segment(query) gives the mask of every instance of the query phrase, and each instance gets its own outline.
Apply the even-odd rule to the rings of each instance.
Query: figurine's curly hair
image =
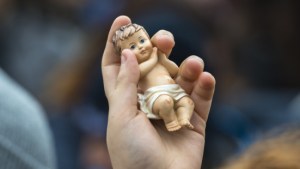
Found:
[[[117,30],[113,36],[112,41],[115,48],[118,53],[121,53],[121,48],[118,42],[123,40],[126,39],[131,36],[136,32],[142,29],[147,35],[149,38],[149,36],[146,30],[141,26],[137,24],[133,23],[127,25],[125,25],[121,27],[121,28]]]

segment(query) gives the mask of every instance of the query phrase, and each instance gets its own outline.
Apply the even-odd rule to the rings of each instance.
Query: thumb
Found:
[[[121,57],[121,64],[119,74],[118,73],[115,89],[113,98],[111,98],[110,103],[110,108],[116,108],[117,110],[112,112],[119,113],[117,112],[125,114],[119,110],[122,108],[125,112],[132,113],[133,111],[137,111],[137,85],[139,80],[140,74],[140,72],[137,60],[134,54],[134,53],[127,49],[126,49],[122,52]]]
[[[131,51],[127,49],[126,49],[122,51],[121,58],[121,65],[119,73],[117,79],[117,88],[120,87],[124,87],[128,90],[129,89],[127,88],[132,86],[136,91],[139,78],[140,74],[137,60],[134,53]]]

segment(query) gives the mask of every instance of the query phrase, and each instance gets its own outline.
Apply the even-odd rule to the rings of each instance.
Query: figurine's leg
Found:
[[[174,109],[174,102],[172,98],[170,96],[166,95],[160,95],[154,103],[153,108],[153,112],[161,117],[164,121],[166,127],[168,131],[175,131],[180,129],[181,127],[178,122]]]
[[[194,128],[192,124],[190,123],[190,119],[194,111],[194,102],[188,97],[183,97],[177,102],[175,106],[177,109],[176,108],[176,113],[179,123],[181,126],[185,126],[192,129]]]

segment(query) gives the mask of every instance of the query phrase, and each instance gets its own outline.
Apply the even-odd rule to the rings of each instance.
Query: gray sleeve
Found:
[[[25,91],[7,76],[0,67],[0,164],[1,168],[10,169],[52,169],[56,168],[56,164],[53,141],[52,135],[44,113],[40,105]]]

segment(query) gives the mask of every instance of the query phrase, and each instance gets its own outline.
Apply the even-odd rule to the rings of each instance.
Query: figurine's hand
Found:
[[[107,144],[113,167],[114,169],[123,168],[170,168],[174,169],[179,168],[200,168],[202,160],[202,155],[204,147],[204,136],[205,126],[213,95],[215,82],[213,76],[203,71],[203,63],[200,59],[193,57],[188,58],[180,67],[179,75],[177,81],[191,96],[195,103],[195,114],[190,121],[195,127],[195,131],[186,129],[182,129],[176,132],[171,133],[167,131],[162,121],[156,121],[151,123],[144,113],[137,110],[137,85],[139,77],[139,69],[137,61],[134,54],[129,50],[124,50],[121,57],[115,53],[112,41],[112,35],[118,28],[131,22],[128,17],[122,16],[116,19],[112,25],[103,55],[102,60],[102,71],[105,91],[109,104],[109,111],[107,135]],[[151,39],[157,48],[168,55],[171,51],[174,45],[174,41],[170,34],[161,34],[160,31]]]
[[[151,54],[150,59],[155,59],[157,61],[158,60],[158,56],[157,47],[153,47],[153,50]]]
[[[159,51],[158,52],[158,57],[159,55],[158,59],[159,57],[158,61],[161,63],[165,61],[166,59],[167,61],[167,57],[163,52]]]

